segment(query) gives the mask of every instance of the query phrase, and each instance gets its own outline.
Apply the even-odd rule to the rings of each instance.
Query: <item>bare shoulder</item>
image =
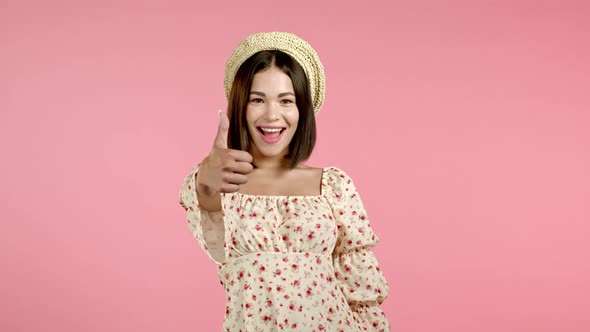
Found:
[[[302,164],[294,169],[294,175],[297,177],[301,177],[303,181],[304,180],[310,180],[319,178],[321,179],[324,169],[325,168],[319,167],[314,167]]]
[[[305,165],[301,165],[291,170],[289,180],[288,182],[290,183],[293,189],[301,195],[316,195],[321,194],[321,186],[323,174],[323,168],[317,167],[312,167]]]

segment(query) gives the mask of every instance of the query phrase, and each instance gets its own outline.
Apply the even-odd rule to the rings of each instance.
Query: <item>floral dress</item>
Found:
[[[218,275],[226,293],[226,307],[223,331],[231,332],[270,331],[390,331],[389,322],[379,306],[387,297],[389,288],[371,248],[378,243],[378,238],[370,227],[366,212],[351,178],[341,169],[334,167],[324,168],[321,183],[321,194],[316,196],[269,196],[234,193],[222,194],[222,210],[217,212],[201,210],[196,197],[195,176],[198,171],[197,165],[186,177],[179,195],[180,203],[187,212],[189,228],[199,244],[217,266]]]

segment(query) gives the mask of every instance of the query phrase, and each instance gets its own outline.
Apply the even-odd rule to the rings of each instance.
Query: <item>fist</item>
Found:
[[[229,120],[227,114],[219,111],[219,119],[218,128],[211,151],[201,164],[197,176],[197,191],[205,195],[210,196],[219,193],[229,193],[239,191],[240,185],[244,184],[248,181],[247,174],[253,171],[252,161],[252,157],[248,152],[239,150],[228,149],[227,141],[228,141]]]

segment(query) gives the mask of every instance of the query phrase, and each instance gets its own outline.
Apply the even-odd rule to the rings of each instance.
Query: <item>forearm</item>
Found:
[[[195,173],[195,188],[199,205],[202,209],[209,212],[213,212],[220,211],[222,207],[221,204],[221,195],[219,192],[215,192],[208,190],[206,186],[199,185],[198,178],[199,173]]]

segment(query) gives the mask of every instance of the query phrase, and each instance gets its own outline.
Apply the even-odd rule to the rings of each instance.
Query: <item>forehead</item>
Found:
[[[252,81],[251,90],[255,90],[260,91],[264,90],[269,91],[282,91],[280,92],[288,91],[293,92],[293,86],[291,78],[279,68],[274,66],[260,71],[255,74]]]

